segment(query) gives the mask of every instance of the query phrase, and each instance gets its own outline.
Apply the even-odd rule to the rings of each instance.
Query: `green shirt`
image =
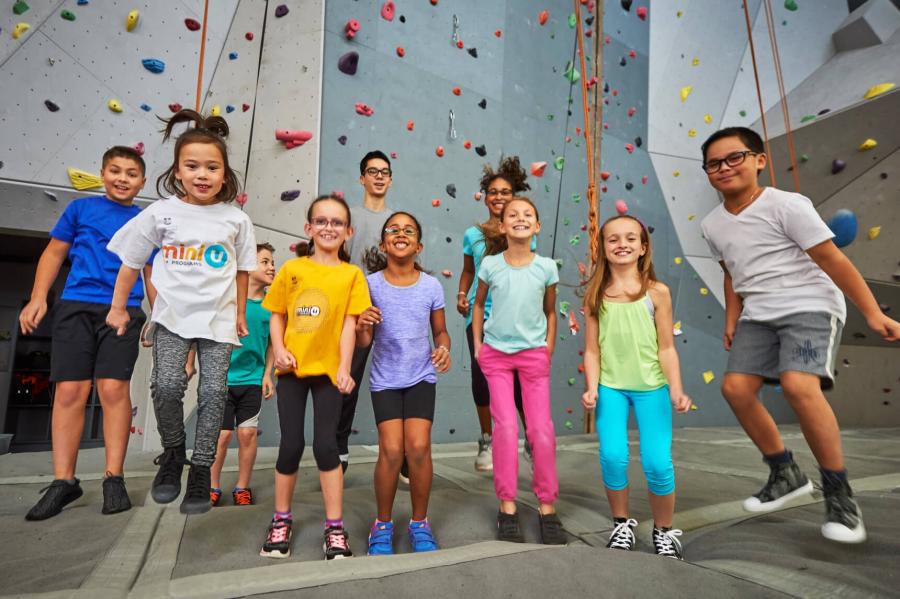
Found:
[[[234,349],[232,353],[227,382],[228,386],[243,385],[261,385],[265,367],[265,358],[269,337],[269,330],[270,312],[262,307],[262,299],[255,300],[248,298],[246,302],[246,318],[249,335],[241,339],[242,346]]]
[[[641,299],[633,302],[621,303],[604,300],[599,314],[600,382],[604,386],[616,389],[634,391],[648,391],[657,389],[668,384],[658,358],[658,343],[653,304],[648,295]]]

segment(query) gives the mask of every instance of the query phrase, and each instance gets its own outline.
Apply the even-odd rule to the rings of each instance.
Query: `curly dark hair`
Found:
[[[518,195],[523,192],[531,189],[527,181],[527,171],[522,167],[518,156],[510,156],[503,158],[502,157],[496,172],[490,164],[486,164],[483,168],[482,175],[480,182],[480,189],[485,192],[494,180],[501,177],[511,183],[513,195]]]

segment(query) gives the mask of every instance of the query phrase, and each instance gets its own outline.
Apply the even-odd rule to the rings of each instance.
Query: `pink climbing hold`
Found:
[[[628,211],[628,206],[624,200],[618,199],[615,203],[615,209],[619,215],[625,215]]]
[[[357,113],[363,116],[369,117],[374,114],[374,109],[366,104],[357,102],[355,105],[355,109]]]
[[[636,10],[636,14],[641,21],[646,20],[648,13],[648,11],[647,7],[643,6],[639,6]]]
[[[441,206],[441,200],[439,199],[433,199],[431,204],[433,205],[431,206],[436,208]]]
[[[414,129],[414,121],[410,120],[406,122],[406,129],[409,131],[413,131]]]
[[[536,177],[542,177],[544,173],[545,169],[547,165],[547,162],[532,162],[530,168],[531,174]]]
[[[246,32],[244,37],[247,41],[251,41],[254,39],[254,35],[253,32]]]
[[[139,142],[134,146],[134,150],[139,154],[137,155],[143,156],[145,149],[144,143],[143,142]]]
[[[347,21],[344,29],[346,38],[349,40],[353,40],[360,27],[360,23],[355,19],[351,19]]]
[[[391,159],[397,159],[398,155],[396,152],[391,152],[390,155]]]
[[[193,31],[198,31],[201,27],[201,23],[195,19],[191,18],[187,18],[183,21],[188,30]]]
[[[646,176],[642,176],[641,180],[642,184],[647,184],[649,180],[648,176],[644,175]]]
[[[544,10],[539,13],[538,17],[538,21],[541,26],[543,26],[547,23],[549,16],[549,11],[545,10]]]
[[[444,276],[446,278],[451,278],[453,275],[452,271],[448,269],[444,269],[446,270],[442,270],[442,276]]]
[[[330,195],[339,199],[343,200],[344,198],[344,192],[340,190],[333,190]]]
[[[605,44],[607,45],[611,44],[611,38],[610,36],[606,36],[604,40]]]
[[[444,149],[442,146],[438,146],[435,151],[435,154],[439,157],[443,157],[444,155]]]
[[[275,130],[275,138],[280,141],[284,142],[286,150],[303,145],[313,137],[313,133],[305,130]]]
[[[481,201],[482,197],[482,192],[475,192],[473,195],[475,201]]]
[[[393,21],[394,18],[395,8],[394,2],[391,0],[387,0],[383,5],[381,9],[381,17],[388,21]]]
[[[633,117],[636,112],[636,108],[634,107],[629,107],[627,111],[628,118],[629,117]]]
[[[175,113],[181,110],[183,106],[179,103],[172,103],[168,105],[168,107],[171,112]]]
[[[243,193],[239,193],[236,197],[235,200],[238,205],[243,207],[246,204],[248,200],[248,196],[246,192],[241,192]]]
[[[629,143],[625,144],[625,146],[626,151],[630,154],[633,153],[634,149],[634,148],[633,144]]]

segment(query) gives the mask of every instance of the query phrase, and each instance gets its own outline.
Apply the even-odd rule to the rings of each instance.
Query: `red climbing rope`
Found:
[[[198,75],[196,96],[195,109],[198,113],[201,108],[204,59],[207,27],[208,8],[209,4],[208,0],[204,0],[204,11],[202,25],[201,41],[199,57]]]
[[[800,193],[799,171],[798,170],[787,102],[779,52],[777,42],[774,21],[774,13],[773,13],[770,0],[765,0],[764,4],[765,8],[768,31],[773,52],[773,58],[775,67],[776,79],[778,84],[780,96],[782,112],[784,120],[789,155],[792,173],[795,185],[794,191]]]
[[[773,159],[771,154],[766,121],[760,86],[758,71],[752,33],[752,28],[747,0],[742,1],[744,12],[749,44],[757,93],[765,144],[766,153],[768,158],[767,166],[769,170],[772,186],[777,186]]]

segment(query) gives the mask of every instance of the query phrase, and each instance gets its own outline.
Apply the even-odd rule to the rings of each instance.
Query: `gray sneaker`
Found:
[[[743,501],[743,509],[748,512],[761,513],[773,511],[779,509],[792,500],[800,497],[812,495],[813,489],[812,483],[800,469],[798,465],[792,460],[787,463],[782,464],[766,462],[770,465],[770,475],[767,482],[760,491]]]
[[[823,490],[825,498],[826,514],[826,520],[821,529],[822,535],[829,540],[845,543],[861,543],[865,541],[867,536],[860,509],[857,503],[853,498],[852,490],[846,480],[840,481],[832,481],[823,476]]]
[[[491,435],[484,433],[478,441],[478,451],[475,462],[475,470],[482,472],[490,472],[493,470],[492,455],[492,439]]]

